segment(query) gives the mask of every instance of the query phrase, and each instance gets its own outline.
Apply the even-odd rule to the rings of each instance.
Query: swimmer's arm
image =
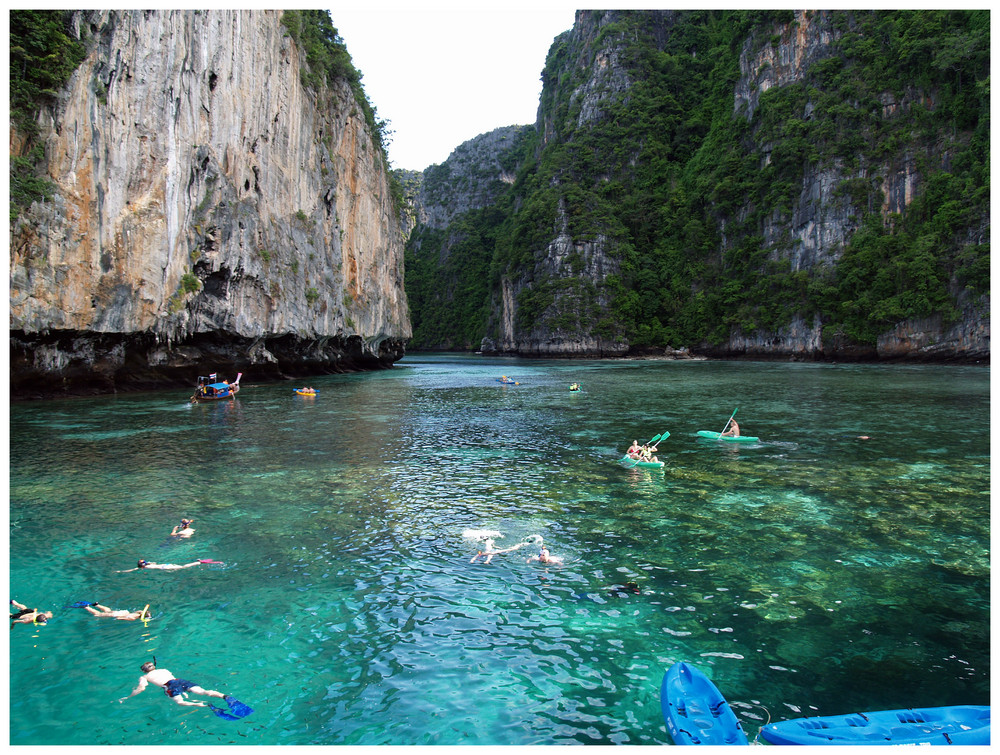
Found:
[[[125,700],[130,698],[144,691],[148,684],[147,680],[145,676],[140,677],[138,684],[136,686],[128,696],[119,699],[119,703],[123,703]]]

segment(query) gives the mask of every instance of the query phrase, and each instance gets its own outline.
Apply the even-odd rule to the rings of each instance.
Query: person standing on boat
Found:
[[[24,605],[19,603],[11,598],[10,605],[19,610],[14,613],[10,614],[11,628],[17,623],[30,624],[46,624],[48,619],[53,618],[52,611],[41,612],[36,608],[28,608]]]
[[[193,535],[195,531],[191,526],[193,524],[193,520],[189,519],[183,519],[182,517],[180,524],[174,527],[170,535],[173,537],[189,538]]]
[[[740,429],[736,421],[731,419],[729,428],[722,433],[721,432],[721,437],[740,437]]]
[[[133,621],[137,619],[145,620],[149,618],[148,611],[149,605],[147,604],[143,609],[135,611],[130,611],[125,609],[113,610],[98,603],[91,603],[93,604],[82,606],[95,617],[104,618],[111,618],[119,620]]]
[[[206,707],[207,703],[199,701],[189,701],[185,697],[186,692],[210,697],[225,698],[226,694],[213,690],[207,690],[187,680],[178,679],[169,671],[165,669],[157,669],[155,662],[146,662],[140,667],[143,673],[136,686],[128,696],[119,699],[119,704],[143,691],[151,683],[163,689],[167,696],[180,705],[202,707]]]

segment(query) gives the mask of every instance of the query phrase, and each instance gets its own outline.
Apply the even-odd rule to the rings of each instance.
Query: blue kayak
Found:
[[[724,436],[717,432],[709,431],[697,431],[698,437],[732,443],[754,443],[759,442],[759,438],[754,436]]]
[[[676,745],[748,745],[747,737],[730,706],[716,686],[699,670],[682,662],[677,662],[664,675],[661,687],[661,708],[668,731]]]
[[[966,705],[929,708],[917,708],[802,718],[783,721],[765,726],[761,730],[762,737],[772,744],[787,745],[990,745],[990,707]]]

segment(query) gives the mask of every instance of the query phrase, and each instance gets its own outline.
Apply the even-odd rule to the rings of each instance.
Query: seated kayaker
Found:
[[[735,420],[731,420],[729,428],[720,435],[723,437],[740,437],[740,430],[738,425]]]
[[[640,450],[638,458],[642,461],[651,462],[658,462],[658,458],[652,454],[656,450],[656,446],[651,448],[645,443]]]
[[[627,454],[629,457],[635,459],[640,457],[638,455],[641,449],[641,448],[637,442],[637,440],[633,440],[632,445],[628,448]]]

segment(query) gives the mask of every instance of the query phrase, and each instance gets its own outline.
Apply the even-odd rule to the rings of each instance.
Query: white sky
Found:
[[[541,0],[531,5],[519,1],[501,5],[476,1],[402,4],[388,0],[370,0],[362,6],[354,0],[330,7],[331,19],[347,47],[355,67],[362,73],[362,84],[380,119],[389,121],[390,139],[388,149],[391,168],[421,171],[433,164],[440,164],[463,142],[499,127],[534,123],[541,91],[541,75],[547,53],[555,37],[573,26],[575,7],[557,0]]]

